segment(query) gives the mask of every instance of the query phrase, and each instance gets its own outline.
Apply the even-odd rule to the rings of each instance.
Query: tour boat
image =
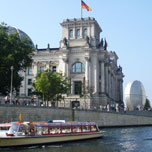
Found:
[[[22,146],[41,145],[55,143],[71,141],[83,140],[88,139],[99,138],[104,136],[104,132],[99,130],[99,129],[96,123],[92,122],[79,122],[73,121],[75,122],[68,122],[63,121],[59,122],[15,122],[0,124],[0,147],[13,147]]]

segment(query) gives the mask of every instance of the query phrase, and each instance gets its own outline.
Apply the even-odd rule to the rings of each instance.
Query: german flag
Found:
[[[82,1],[84,0],[81,0],[81,8],[86,9],[88,10],[86,11],[92,11],[92,9],[84,2]]]

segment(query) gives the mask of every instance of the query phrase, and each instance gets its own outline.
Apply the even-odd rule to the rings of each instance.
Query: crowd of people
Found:
[[[0,98],[0,104],[10,104],[20,106],[18,105],[27,106],[31,106],[29,105],[34,106],[32,105],[37,106],[44,106],[42,101],[40,102],[39,102],[35,99],[33,98],[35,97],[27,98],[23,98],[13,97],[10,102],[10,98],[8,95],[3,98]],[[114,112],[125,111],[123,112],[129,111],[129,108],[123,104],[117,104],[119,103],[111,104],[107,103],[109,104],[102,106],[104,105],[94,106],[93,106],[88,109],[92,110],[95,110],[108,111],[106,112],[111,111],[116,111]],[[142,106],[141,105],[137,105],[136,109],[135,107],[134,110],[138,111],[142,111],[145,110]],[[146,110],[151,111],[151,108],[150,108],[146,109]],[[86,109],[82,107],[83,108],[77,107],[79,109]]]
[[[13,97],[14,98],[10,99],[10,95],[9,97],[8,95],[3,98],[5,99],[1,99],[0,102],[2,104],[6,104],[19,105],[26,105],[24,106],[30,105],[34,105],[35,102],[33,96],[31,99],[21,98],[15,97],[17,98]]]

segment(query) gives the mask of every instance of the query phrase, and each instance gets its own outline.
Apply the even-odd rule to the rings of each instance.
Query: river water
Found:
[[[115,128],[109,129],[111,128],[105,129],[101,129],[105,131],[105,135],[104,138],[99,139],[95,139],[84,141],[61,144],[42,146],[35,146],[27,148],[9,149],[0,149],[0,152],[6,152],[4,151],[13,152],[152,152],[152,127],[130,127],[126,128]]]

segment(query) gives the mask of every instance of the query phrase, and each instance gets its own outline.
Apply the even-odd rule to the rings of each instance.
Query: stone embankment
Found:
[[[134,111],[120,112],[108,111],[110,112],[98,110],[83,110],[77,109],[73,110],[69,108],[54,108],[46,107],[26,106],[21,106],[5,105],[1,105],[0,108],[0,122],[20,121],[19,120],[19,116],[21,112],[24,116],[24,121],[38,121],[59,120],[64,120],[69,121],[73,120],[78,121],[93,121],[97,123],[100,127],[107,127],[134,126],[143,126],[152,125],[152,111]]]

